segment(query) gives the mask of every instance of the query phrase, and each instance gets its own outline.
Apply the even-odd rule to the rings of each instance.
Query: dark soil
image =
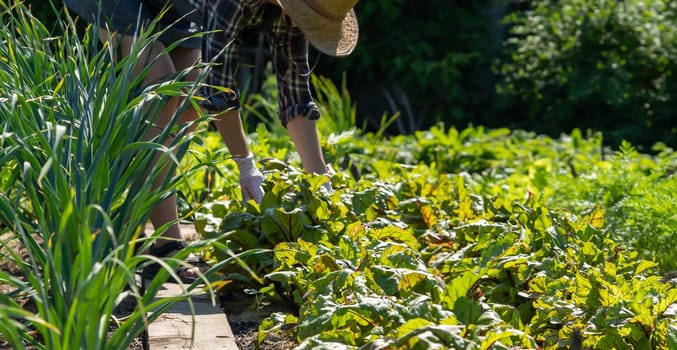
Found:
[[[240,349],[245,350],[252,350],[257,349],[258,328],[259,324],[267,317],[276,312],[291,313],[295,314],[299,311],[294,305],[282,303],[268,303],[261,305],[257,305],[256,298],[252,296],[237,292],[230,291],[224,294],[221,298],[221,304],[228,319],[231,329]],[[258,349],[265,350],[284,350],[293,349],[297,344],[296,340],[289,333],[281,332],[282,333],[269,334],[260,345]]]
[[[229,292],[221,297],[221,303],[239,347],[243,350],[251,350],[256,349],[259,323],[274,312],[281,312],[296,313],[297,309],[291,305],[273,304],[257,305],[255,297],[237,292]],[[6,235],[0,237],[0,269],[15,276],[21,276],[21,270],[12,260],[6,258],[8,248],[20,255],[27,262],[28,256],[25,249],[15,240],[9,240],[10,236]],[[297,345],[295,339],[285,333],[269,334],[260,345],[258,349],[265,350],[281,350],[292,349]],[[136,308],[136,301],[132,296],[123,301],[114,311],[114,316],[120,318],[128,316]],[[144,350],[144,337],[140,336],[125,350]],[[25,308],[35,313],[35,308],[28,299],[16,300]],[[8,295],[13,289],[8,285],[0,283],[0,293]],[[13,348],[0,338],[0,350],[9,350]],[[115,327],[111,325],[111,332]],[[32,350],[31,346],[26,349]]]
[[[8,234],[0,237],[0,269],[17,277],[21,277],[21,270],[12,259],[7,259],[7,250],[12,250],[18,254],[24,261],[28,261],[28,255],[26,251],[17,240],[11,240],[11,236]],[[132,297],[128,297],[122,301],[120,305],[114,310],[113,315],[118,318],[124,318],[132,313],[136,306],[136,300]],[[126,350],[144,350],[143,335],[134,340]],[[36,309],[32,302],[28,299],[19,299],[15,300],[25,309],[37,314]],[[5,294],[12,292],[12,287],[8,285],[0,283],[0,293]],[[0,334],[0,350],[9,350],[14,349],[5,341],[3,341]],[[115,331],[114,325],[111,326],[109,331]],[[26,349],[31,350],[34,348],[27,345]]]
[[[294,305],[283,303],[269,303],[263,304],[257,303],[255,297],[242,292],[230,291],[221,296],[221,305],[227,317],[234,336],[241,350],[252,350],[257,349],[258,328],[259,324],[274,312],[297,313],[298,309]],[[16,240],[8,240],[9,235],[0,236],[0,269],[15,276],[21,276],[21,270],[11,259],[7,259],[7,250],[10,249],[17,253],[27,262],[28,256],[25,250]],[[258,348],[262,350],[280,350],[293,349],[297,344],[296,340],[287,333],[282,333],[269,334]],[[120,318],[128,316],[136,308],[136,301],[132,296],[123,301],[114,311],[114,316]],[[140,335],[126,350],[144,350],[144,337]],[[25,308],[35,313],[35,308],[28,299],[16,300]],[[8,285],[0,283],[0,293],[8,295],[13,289]],[[0,350],[9,350],[13,348],[0,338]],[[112,324],[110,331],[115,330]],[[28,350],[33,348],[27,347]]]

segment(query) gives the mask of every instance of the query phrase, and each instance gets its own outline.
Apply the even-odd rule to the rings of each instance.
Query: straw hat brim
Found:
[[[280,1],[285,8],[285,13],[291,18],[294,23],[304,34],[310,43],[319,51],[328,55],[335,56],[346,56],[353,52],[356,46],[359,34],[358,21],[355,13],[352,8],[341,22],[325,18],[319,15],[301,1],[285,0]]]

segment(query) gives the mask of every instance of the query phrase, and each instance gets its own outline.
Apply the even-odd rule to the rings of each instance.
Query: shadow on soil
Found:
[[[273,313],[278,312],[297,314],[299,309],[290,304],[276,304],[270,303],[259,305],[255,297],[241,292],[227,291],[221,297],[221,305],[226,315],[235,338],[240,349],[245,350],[253,350],[257,349],[266,350],[282,350],[293,349],[297,344],[296,339],[286,333],[281,333],[269,334],[257,348],[258,328],[261,322]]]

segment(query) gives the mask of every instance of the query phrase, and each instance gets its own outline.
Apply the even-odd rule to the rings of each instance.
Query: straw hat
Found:
[[[286,13],[301,30],[312,45],[321,52],[333,56],[348,56],[356,46],[359,32],[357,18],[353,9],[358,0],[280,0]]]

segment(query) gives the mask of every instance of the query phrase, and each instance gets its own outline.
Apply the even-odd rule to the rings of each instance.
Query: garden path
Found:
[[[208,349],[239,350],[238,346],[225,313],[221,308],[218,297],[214,304],[208,293],[201,290],[196,290],[191,298],[193,305],[192,311],[188,301],[179,302],[153,322],[148,329],[148,344],[150,350],[177,350],[188,349],[199,350]],[[182,293],[179,285],[172,283],[165,283],[162,290],[158,293],[157,298],[170,297]],[[192,225],[182,225],[182,230],[189,235],[195,234]]]

